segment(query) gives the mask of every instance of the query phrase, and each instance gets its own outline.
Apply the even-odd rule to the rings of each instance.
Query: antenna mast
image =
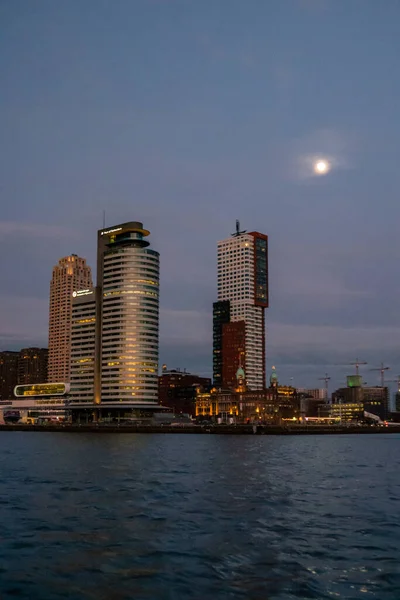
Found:
[[[235,233],[232,234],[232,236],[236,237],[241,235],[242,234],[246,233],[246,230],[240,230],[240,221],[238,220],[236,220],[236,229]]]

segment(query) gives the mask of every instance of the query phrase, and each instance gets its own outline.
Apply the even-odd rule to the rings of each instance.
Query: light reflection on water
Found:
[[[400,599],[400,508],[400,435],[287,437],[190,435],[80,434],[4,432],[0,433],[0,472],[2,477],[0,503],[0,598],[42,599],[65,598],[102,599],[258,598],[271,600],[286,599],[324,598],[396,600]]]

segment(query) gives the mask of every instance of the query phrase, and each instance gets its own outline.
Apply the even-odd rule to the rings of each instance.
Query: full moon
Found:
[[[317,160],[314,164],[314,172],[319,175],[323,175],[329,172],[330,168],[330,163],[326,160],[324,160],[320,159],[322,160]]]

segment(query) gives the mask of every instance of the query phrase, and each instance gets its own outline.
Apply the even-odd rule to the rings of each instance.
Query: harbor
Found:
[[[202,425],[182,423],[174,424],[102,424],[81,424],[59,423],[35,424],[0,424],[0,431],[19,431],[30,432],[85,433],[108,434],[113,433],[125,434],[129,433],[146,434],[187,434],[248,435],[281,435],[285,436],[292,435],[322,435],[353,434],[375,434],[400,433],[400,424],[393,424],[380,426],[356,424],[339,424],[327,425],[323,424],[301,425],[220,425],[216,424]]]

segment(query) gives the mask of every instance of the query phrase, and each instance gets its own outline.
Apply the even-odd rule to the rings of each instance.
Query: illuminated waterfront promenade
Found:
[[[161,433],[208,434],[237,435],[323,435],[346,434],[377,434],[400,433],[400,423],[389,426],[329,425],[299,425],[281,426],[259,425],[198,425],[182,423],[177,424],[159,425],[150,424],[146,425],[118,424],[54,424],[36,425],[14,424],[0,425],[0,431],[22,431],[55,432],[64,433],[68,432],[85,433],[89,432],[98,433]]]

